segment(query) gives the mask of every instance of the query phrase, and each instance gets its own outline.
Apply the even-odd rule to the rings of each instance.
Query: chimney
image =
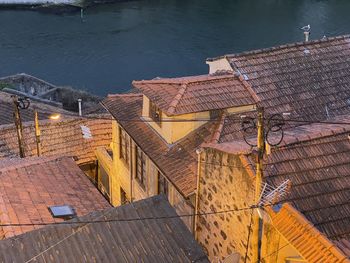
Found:
[[[82,99],[78,99],[79,114],[79,116],[82,116]]]
[[[308,26],[305,26],[301,28],[304,32],[305,40],[305,42],[308,42],[309,40],[310,32],[311,28],[310,25],[306,25]]]
[[[305,41],[306,42],[310,41],[309,40],[309,36],[310,32],[304,31]]]

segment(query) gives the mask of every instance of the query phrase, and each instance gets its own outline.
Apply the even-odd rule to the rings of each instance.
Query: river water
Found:
[[[86,10],[82,20],[79,13],[58,15],[30,11],[0,10],[0,76],[23,72],[37,76],[58,85],[68,85],[100,95],[121,92],[129,89],[132,80],[147,79],[158,77],[169,77],[208,73],[208,67],[205,63],[206,58],[224,54],[277,45],[289,42],[302,41],[303,35],[300,26],[311,24],[311,39],[350,33],[350,0],[316,1],[312,0],[144,0],[119,3],[94,7]]]

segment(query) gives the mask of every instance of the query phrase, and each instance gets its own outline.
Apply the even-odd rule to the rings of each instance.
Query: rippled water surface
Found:
[[[130,88],[130,84],[133,79],[150,79],[158,76],[166,77],[207,73],[208,69],[205,63],[206,58],[224,54],[265,47],[302,40],[303,36],[300,26],[311,24],[312,30],[311,39],[320,38],[324,35],[331,36],[350,33],[350,0],[327,1],[305,0],[160,0],[146,0],[119,3],[91,8],[85,11],[84,19],[80,19],[80,13],[61,15],[46,14],[30,11],[0,10],[0,76],[23,72],[29,73],[58,85],[71,85],[77,88],[85,89],[99,95],[124,91]]]

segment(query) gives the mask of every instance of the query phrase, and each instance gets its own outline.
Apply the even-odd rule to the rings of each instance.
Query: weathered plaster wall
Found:
[[[241,209],[249,207],[254,204],[254,197],[255,185],[254,174],[249,174],[245,166],[248,164],[242,162],[240,156],[225,153],[212,149],[206,149],[201,155],[201,163],[199,171],[199,186],[198,213],[203,213]],[[198,240],[206,249],[211,260],[223,259],[234,252],[238,252],[243,263],[246,254],[250,220],[251,220],[251,210],[240,211],[225,213],[221,213],[197,217],[197,236]],[[286,262],[286,258],[300,258],[300,255],[276,229],[267,219],[264,223],[262,241],[261,254],[262,258],[261,262],[267,263]],[[251,244],[252,238],[252,232],[250,238],[250,242],[246,262],[251,262],[253,249]]]
[[[243,166],[238,156],[229,155],[212,149],[207,149],[201,155],[201,162],[199,188],[198,213],[204,213],[221,211],[248,207],[253,204],[254,196],[254,185],[253,180],[242,167]],[[197,226],[197,234],[198,240],[206,249],[211,260],[223,259],[234,252],[238,252],[244,258],[247,247],[247,241],[249,225],[251,218],[251,211],[248,210],[233,212],[199,216]],[[252,247],[249,245],[248,258],[248,262],[252,255]]]
[[[230,64],[226,58],[223,58],[212,61],[208,61],[205,63],[209,65],[209,74],[212,74],[216,72],[217,71],[224,70],[228,71],[232,71],[233,70]]]

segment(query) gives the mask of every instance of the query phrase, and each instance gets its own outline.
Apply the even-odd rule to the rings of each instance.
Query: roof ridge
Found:
[[[187,84],[182,84],[180,89],[176,96],[173,99],[168,108],[167,112],[170,114],[174,114],[176,109],[176,107],[180,101],[186,91],[187,87],[188,87]]]
[[[135,80],[131,83],[134,84],[175,84],[179,85],[196,83],[201,82],[210,81],[220,79],[230,78],[234,78],[234,76],[233,72],[231,73],[227,72],[226,74],[219,75],[211,74],[195,75],[179,77],[167,78],[156,79],[146,80]],[[192,81],[191,78],[196,78]]]
[[[223,129],[225,121],[227,114],[227,110],[223,110],[222,114],[221,112],[220,121],[218,123],[217,128],[216,128],[210,141],[210,143],[218,143],[220,138],[221,133]]]
[[[57,160],[63,160],[61,159],[71,158],[70,156],[58,155],[55,155],[51,156],[32,157],[22,158],[7,158],[0,160],[0,164],[2,161],[19,159],[22,161],[12,165],[2,168],[0,168],[0,174],[3,172],[10,171],[14,169],[24,168],[42,163],[45,163]]]
[[[108,93],[107,98],[124,97],[134,97],[143,96],[143,93],[134,93],[132,94],[128,93],[124,94],[120,94],[116,93],[118,94],[109,94]]]
[[[253,90],[252,85],[249,84],[244,78],[242,74],[239,74],[238,78],[249,93],[253,98],[255,102],[256,103],[262,102],[261,101],[261,100],[255,91]]]
[[[348,35],[344,35],[332,37],[328,37],[324,39],[317,39],[306,42],[304,41],[295,42],[286,44],[279,45],[271,47],[252,50],[238,53],[228,54],[221,56],[211,58],[207,58],[206,62],[207,61],[214,61],[218,59],[227,58],[234,58],[242,56],[254,55],[279,50],[285,49],[293,47],[308,46],[315,44],[327,42],[331,42],[337,40],[345,39],[349,39],[350,38],[350,34],[346,34]]]
[[[295,127],[291,129],[292,133],[291,134],[292,138],[288,138],[283,140],[281,146],[276,148],[277,150],[282,149],[286,147],[292,147],[298,144],[302,143],[311,142],[311,141],[320,139],[325,138],[332,137],[336,135],[341,135],[350,131],[350,126],[348,129],[344,126],[329,124],[327,125],[331,126],[330,129],[324,129],[322,132],[306,131],[303,135],[299,136],[297,134],[294,136],[292,135],[296,133],[292,131],[300,127],[311,127],[316,125],[320,126],[328,124],[326,124],[310,123],[312,124],[308,124]],[[289,130],[285,131],[285,137],[289,136],[288,135],[288,131]]]

